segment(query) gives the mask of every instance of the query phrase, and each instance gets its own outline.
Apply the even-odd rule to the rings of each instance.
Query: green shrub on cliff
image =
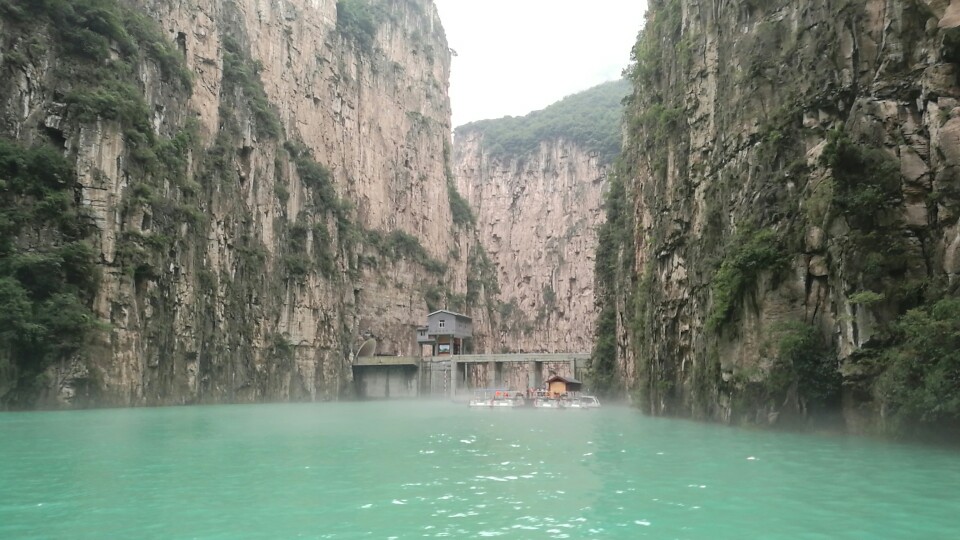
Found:
[[[369,54],[373,52],[378,28],[386,16],[382,8],[370,0],[338,0],[336,5],[337,11],[336,28],[344,37],[353,40],[360,50]]]
[[[400,230],[394,230],[385,235],[379,231],[369,230],[365,232],[367,244],[379,251],[380,255],[387,257],[393,261],[408,260],[422,265],[427,272],[438,275],[442,275],[447,271],[447,267],[444,263],[433,258],[415,236]]]
[[[468,202],[459,192],[456,186],[456,180],[451,167],[451,149],[448,141],[444,139],[443,156],[444,166],[448,197],[448,203],[450,208],[452,221],[456,225],[462,227],[471,227],[475,225],[476,219]]]
[[[448,199],[451,212],[451,216],[454,224],[464,227],[474,226],[476,219],[469,204],[465,198],[461,195],[452,182],[448,182],[447,186],[448,192]]]
[[[62,44],[62,53],[75,58],[83,58],[94,61],[101,68],[106,65],[116,68],[118,63],[129,63],[143,55],[156,63],[167,80],[186,87],[191,86],[192,76],[184,65],[182,56],[149,17],[117,0],[4,0],[0,5],[0,12],[7,20],[23,26],[45,23],[51,25],[51,31]],[[118,50],[122,56],[118,61],[111,58],[111,50]]]
[[[604,200],[604,208],[608,219],[599,227],[594,280],[596,305],[600,308],[594,333],[594,344],[590,360],[588,381],[594,391],[606,397],[614,393],[621,384],[617,379],[618,346],[617,295],[622,292],[621,283],[628,281],[634,270],[634,221],[628,201],[626,187],[622,179],[626,174],[620,162],[616,172],[610,176],[609,188]],[[628,297],[626,304],[632,304],[634,299]]]
[[[916,279],[903,279],[911,265],[911,258],[916,256],[903,223],[901,178],[899,161],[884,149],[852,140],[843,130],[831,132],[822,159],[823,163],[829,167],[833,176],[830,214],[846,223],[850,230],[838,243],[841,248],[845,274],[863,290],[874,291],[880,297],[867,299],[871,302],[857,302],[865,305],[901,313],[921,303]]]
[[[830,136],[821,160],[832,170],[836,186],[833,203],[854,228],[868,230],[882,226],[889,221],[888,215],[894,212],[896,205],[902,198],[900,178],[899,162],[886,151],[856,143],[843,131],[833,131]]]
[[[789,385],[796,384],[798,395],[808,408],[817,409],[833,408],[839,404],[842,380],[835,351],[828,345],[815,327],[809,324],[798,322],[782,325],[778,346],[778,358],[770,377],[770,385],[779,386],[782,391]]]
[[[488,300],[501,292],[498,281],[496,268],[483,247],[480,243],[475,243],[471,251],[468,262],[467,289],[465,300],[468,307],[478,307],[481,293],[485,293]]]
[[[79,210],[75,195],[76,179],[71,166],[55,149],[43,146],[29,148],[0,138],[0,348],[14,359],[23,380],[36,375],[52,363],[80,350],[90,332],[99,325],[90,307],[98,286],[98,274],[94,249],[85,241],[92,229],[90,222]]]
[[[314,210],[322,213],[329,212],[339,218],[346,218],[348,205],[336,192],[330,170],[325,166],[315,161],[312,152],[304,143],[297,141],[287,141],[284,146],[294,163],[301,181],[312,197]]]
[[[896,344],[883,353],[882,358],[885,369],[879,379],[877,387],[881,401],[893,411],[895,417],[902,422],[917,420],[924,422],[947,421],[960,421],[960,298],[949,297],[907,312],[893,326]]]
[[[769,229],[757,230],[747,229],[736,235],[730,243],[724,258],[715,274],[711,284],[712,302],[707,319],[708,328],[717,331],[729,320],[737,307],[741,305],[745,296],[756,285],[756,281],[763,271],[774,270],[783,265],[785,259],[782,246],[775,231]]]
[[[247,51],[238,40],[231,36],[225,36],[223,42],[223,76],[225,91],[241,90],[255,119],[257,132],[260,136],[268,138],[278,138],[282,132],[282,127],[275,111],[268,99],[260,77],[261,66],[259,62],[252,61]]]

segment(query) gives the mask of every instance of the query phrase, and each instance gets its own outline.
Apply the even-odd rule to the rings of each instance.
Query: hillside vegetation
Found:
[[[602,162],[611,163],[619,153],[621,142],[622,101],[631,91],[630,84],[624,79],[605,83],[565,98],[541,110],[532,112],[525,116],[476,121],[456,128],[457,137],[480,132],[487,155],[494,158],[513,158],[534,152],[542,141],[560,139],[565,139],[576,143],[588,151],[598,153]]]

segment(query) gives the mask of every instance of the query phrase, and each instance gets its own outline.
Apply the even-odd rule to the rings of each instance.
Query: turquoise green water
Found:
[[[902,446],[860,439],[760,432],[680,421],[648,418],[628,409],[574,410],[474,410],[447,403],[376,403],[201,407],[0,414],[0,538],[188,538],[211,539],[256,538],[588,538],[951,539],[960,538],[960,454],[944,450]]]

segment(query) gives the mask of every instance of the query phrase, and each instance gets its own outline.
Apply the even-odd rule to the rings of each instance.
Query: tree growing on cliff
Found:
[[[51,364],[74,354],[82,348],[90,332],[98,327],[98,321],[90,307],[98,286],[98,274],[94,250],[85,240],[91,231],[90,223],[80,212],[74,194],[77,182],[71,166],[56,150],[48,146],[25,147],[15,142],[0,139],[0,357],[12,358],[20,378],[19,386],[30,387],[37,376]]]
[[[336,28],[345,38],[353,40],[360,50],[369,54],[373,53],[378,28],[385,16],[383,9],[378,5],[370,0],[339,0],[336,5],[337,9],[337,19]]]
[[[926,423],[943,421],[960,422],[960,298],[948,297],[926,306],[911,310],[899,319],[893,328],[898,343],[883,354],[882,359],[887,368],[879,378],[878,389],[882,402],[892,411],[895,419],[902,424],[914,420]]]
[[[621,283],[634,271],[633,228],[633,219],[627,204],[626,191],[622,178],[625,172],[619,168],[610,178],[609,188],[604,203],[607,220],[599,229],[595,268],[594,295],[599,312],[596,324],[594,345],[591,355],[589,370],[589,383],[596,392],[604,396],[616,394],[622,389],[623,381],[617,381],[618,346],[617,296],[621,291]]]
[[[754,230],[747,228],[734,237],[711,283],[712,303],[707,319],[707,327],[717,332],[733,316],[735,311],[742,303],[744,298],[754,286],[761,272],[771,270],[775,271],[783,266],[786,260],[781,243],[773,229]]]

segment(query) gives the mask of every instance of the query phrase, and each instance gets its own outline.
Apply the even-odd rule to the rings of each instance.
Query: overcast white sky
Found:
[[[453,58],[450,90],[454,127],[475,120],[523,115],[551,104],[566,96],[618,77],[629,62],[630,51],[642,26],[646,0],[436,0],[450,47],[459,54]]]

